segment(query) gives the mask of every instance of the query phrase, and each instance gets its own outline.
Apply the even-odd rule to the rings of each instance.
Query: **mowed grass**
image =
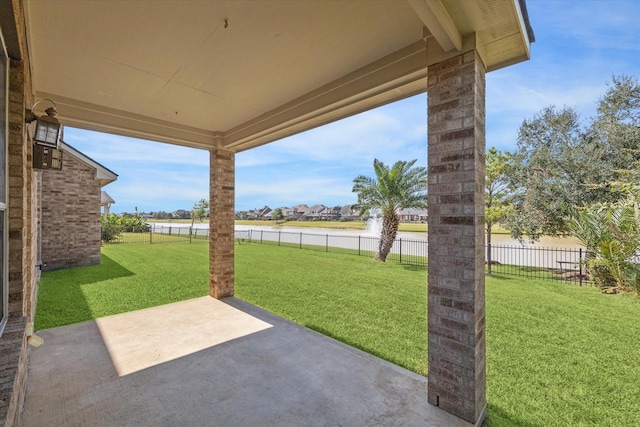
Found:
[[[560,282],[511,278],[489,277],[486,282],[487,387],[489,426],[543,426],[588,425],[623,426],[640,425],[640,368],[640,298],[632,295],[603,295],[596,289]],[[390,263],[383,264],[363,257],[265,245],[241,243],[236,245],[236,296],[268,310],[419,373],[426,375],[426,269]],[[35,328],[41,329],[204,295],[208,289],[207,242],[194,243],[118,245],[104,247],[102,265],[43,273]]]
[[[640,298],[633,295],[604,295],[595,288],[562,282],[491,277],[486,280],[487,387],[488,409],[492,426],[625,426],[640,425],[640,308]]]
[[[35,322],[35,329],[46,329],[101,317],[155,306],[206,295],[208,291],[208,246],[206,240],[193,243],[139,244],[103,245],[100,265],[72,268],[43,273],[38,295],[38,303]]]
[[[424,375],[427,373],[426,346],[426,268],[390,263],[381,263],[367,257],[273,247],[268,249],[269,255],[265,256],[265,245],[251,244],[236,245],[236,296],[295,322]]]

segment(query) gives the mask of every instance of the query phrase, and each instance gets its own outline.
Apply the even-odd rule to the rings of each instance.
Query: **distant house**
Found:
[[[271,211],[272,213],[272,209],[265,205],[263,208],[250,210],[247,213],[247,219],[251,219],[255,220],[260,219],[271,219],[270,215],[268,216],[267,216]]]
[[[100,205],[103,211],[101,212],[105,215],[109,215],[111,205],[115,203],[115,200],[105,191],[101,191],[101,201]]]
[[[311,207],[310,207],[301,215],[300,219],[303,220],[318,220],[322,219],[322,213],[327,207],[323,205],[315,205]]]
[[[398,215],[400,222],[426,222],[428,217],[427,209],[406,208],[399,211]],[[369,216],[372,217],[382,216],[381,209],[376,209],[369,210]]]
[[[309,209],[309,207],[305,204],[299,204],[299,205],[292,207],[285,215],[288,219],[297,220],[301,219],[301,218]]]
[[[361,218],[359,212],[359,211],[352,209],[353,205],[344,205],[340,210],[339,215],[340,219],[347,220],[347,221],[354,220],[360,220]]]
[[[39,171],[41,178],[40,205],[39,213],[41,234],[40,250],[43,269],[53,269],[66,267],[96,264],[100,262],[101,231],[100,212],[103,203],[102,188],[117,179],[117,174],[64,142],[61,145],[63,156],[62,169],[43,169]],[[107,206],[114,202],[109,196]]]
[[[265,205],[263,208],[257,211],[257,215],[258,219],[271,219],[271,216],[269,215],[272,211],[272,209]]]
[[[326,208],[322,211],[320,215],[323,220],[334,221],[339,219],[340,217],[341,206],[336,206],[332,208]]]
[[[427,210],[423,209],[408,208],[401,210],[398,214],[401,222],[426,222],[428,217]]]
[[[284,218],[289,220],[293,220],[297,219],[296,214],[297,213],[293,208],[283,207],[281,208]]]

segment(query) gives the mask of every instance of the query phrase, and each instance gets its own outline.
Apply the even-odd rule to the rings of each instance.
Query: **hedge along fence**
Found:
[[[586,253],[585,249],[545,248],[520,246],[488,245],[486,249],[486,259],[492,262],[486,262],[487,274],[515,276],[527,278],[574,281],[581,285],[589,283],[586,267]],[[277,230],[235,230],[235,238],[238,243],[253,243],[292,247],[302,249],[373,257],[378,250],[379,238],[374,236],[318,234]],[[186,226],[168,226],[151,224],[148,231],[139,233],[123,233],[114,240],[102,244],[143,243],[168,243],[206,241],[209,237],[209,229]],[[417,239],[397,238],[386,259],[408,265],[427,266],[428,244],[426,240]]]

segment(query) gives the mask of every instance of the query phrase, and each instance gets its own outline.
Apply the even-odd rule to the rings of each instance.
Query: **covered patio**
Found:
[[[418,375],[293,323],[232,297],[219,300],[203,297],[196,299],[123,314],[39,332],[46,344],[32,350],[29,383],[22,422],[24,426],[62,425],[69,426],[177,426],[372,426],[467,426],[471,424],[426,403],[426,379]]]
[[[459,0],[240,1],[142,1],[92,2],[81,0],[13,0],[1,3],[0,24],[8,58],[7,88],[9,142],[6,180],[10,183],[5,260],[8,264],[3,290],[11,304],[9,308],[13,370],[2,380],[12,390],[7,419],[18,420],[26,382],[27,343],[35,311],[37,240],[37,208],[34,204],[38,176],[30,164],[31,128],[25,124],[25,111],[41,98],[54,101],[62,125],[208,150],[210,160],[210,296],[218,300],[234,296],[234,232],[235,154],[355,114],[420,93],[428,92],[428,117],[429,215],[428,294],[429,382],[418,387],[414,397],[422,401],[429,414],[427,402],[472,423],[482,422],[486,415],[486,393],[484,314],[484,229],[485,73],[529,59],[533,33],[527,17],[525,0]],[[30,382],[37,383],[36,372],[47,367],[34,350]],[[196,363],[190,357],[169,363]],[[406,410],[391,403],[390,412]],[[251,338],[272,332],[254,333]],[[236,339],[234,345],[249,339]]]

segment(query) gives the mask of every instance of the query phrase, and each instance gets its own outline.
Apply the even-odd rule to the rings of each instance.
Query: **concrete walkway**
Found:
[[[471,425],[427,403],[425,378],[302,327],[234,298],[220,301],[207,297],[186,301],[39,332],[45,343],[31,350],[28,387],[22,421],[24,426],[398,426],[468,426]]]

